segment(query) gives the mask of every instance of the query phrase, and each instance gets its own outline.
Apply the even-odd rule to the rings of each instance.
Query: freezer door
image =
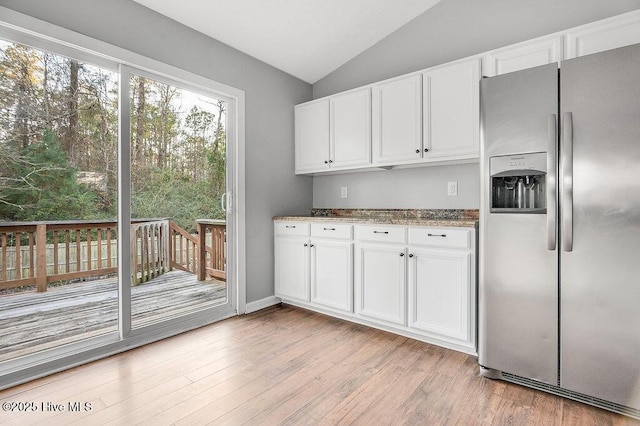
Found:
[[[557,253],[555,246],[556,195],[554,182],[548,181],[558,173],[555,158],[555,125],[558,108],[558,76],[557,63],[486,79],[481,82],[481,189],[479,312],[479,362],[482,366],[554,385],[558,383],[558,330]],[[492,213],[490,209],[490,159],[508,155],[507,160],[517,162],[522,153],[539,153],[550,155],[551,165],[547,167],[547,186],[552,192],[546,204],[548,214]]]
[[[566,61],[561,64],[561,110],[562,114],[561,189],[560,205],[562,218],[560,263],[561,323],[561,387],[640,410],[640,44],[619,49]]]

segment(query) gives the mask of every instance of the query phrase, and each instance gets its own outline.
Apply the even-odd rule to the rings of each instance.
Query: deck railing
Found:
[[[0,289],[35,285],[38,291],[46,291],[49,283],[82,278],[104,276],[117,273],[117,223],[113,221],[58,221],[54,222],[22,222],[0,223]],[[191,235],[168,219],[143,219],[132,221],[130,234],[132,253],[132,285],[140,284],[175,268],[195,273],[203,281],[207,275],[220,279],[225,279],[225,258],[224,221],[214,224],[215,231],[209,231],[209,225],[198,235]],[[203,250],[207,254],[203,262],[199,254]]]
[[[208,276],[221,280],[226,280],[226,222],[221,220],[198,219],[197,224],[197,235],[191,235],[171,221],[169,229],[170,233],[170,239],[171,267],[196,274],[199,280],[203,280]]]
[[[132,257],[131,261],[132,281],[132,285],[137,285],[150,280],[172,269],[169,254],[169,239],[167,238],[171,221],[166,220],[149,220],[132,223],[130,232]]]
[[[197,258],[198,237],[187,232],[171,221],[170,228],[170,236],[169,240],[171,256],[171,267],[196,274],[198,269]]]
[[[213,220],[201,219],[196,221],[198,236],[206,242],[205,244],[199,244],[198,261],[203,267],[198,269],[198,280],[204,280],[207,275],[220,280],[226,280],[226,222],[223,220]]]

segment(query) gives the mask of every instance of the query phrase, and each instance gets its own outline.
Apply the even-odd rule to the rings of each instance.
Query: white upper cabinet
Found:
[[[347,169],[370,165],[371,161],[371,88],[356,90],[295,106],[295,170],[296,174],[323,172],[334,170]]]
[[[482,75],[491,77],[629,45],[640,43],[640,10],[490,51],[480,55],[412,73],[296,106],[295,111],[295,174],[306,174],[367,168],[477,161],[479,154],[479,81]]]
[[[423,157],[425,161],[433,161],[478,158],[479,154],[479,82],[481,77],[480,68],[480,58],[470,60],[429,70],[423,74],[423,91],[424,107],[423,130]]]
[[[373,126],[372,135],[373,165],[395,165],[413,162],[420,159],[422,154],[422,74],[413,74],[373,85],[372,104],[373,116],[372,120]]]
[[[558,62],[563,59],[563,42],[561,34],[552,36],[539,38],[514,45],[498,49],[487,53],[484,58],[483,74],[489,77],[556,62]]]
[[[329,99],[323,99],[318,101],[314,101],[295,106],[295,173],[310,173],[328,169],[330,157],[329,142]]]
[[[330,168],[335,169],[369,165],[371,161],[371,89],[367,88],[349,92],[339,95],[330,98]]]
[[[632,12],[624,15],[615,17],[594,23],[585,25],[568,31],[566,35],[567,49],[565,57],[568,59],[634,44],[640,43],[640,14],[636,12]]]

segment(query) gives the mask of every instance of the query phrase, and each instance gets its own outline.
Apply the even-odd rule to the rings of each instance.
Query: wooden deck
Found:
[[[80,340],[89,337],[116,330],[118,306],[117,291],[117,277],[107,278],[55,287],[44,293],[27,292],[0,296],[0,361],[62,344]],[[198,281],[194,274],[176,270],[164,274],[145,283],[132,288],[132,321],[134,326],[156,321],[167,315],[173,315],[196,308],[201,305],[226,301],[226,283],[214,280]]]

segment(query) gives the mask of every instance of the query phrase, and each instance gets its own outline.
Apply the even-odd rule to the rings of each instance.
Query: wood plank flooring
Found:
[[[116,276],[85,282],[81,282],[52,288],[42,293],[29,292],[0,295],[0,361],[54,346],[117,330],[118,308],[118,284]],[[215,280],[197,281],[196,276],[186,272],[174,270],[132,288],[132,319],[134,326],[161,319],[166,315],[173,315],[206,304],[214,303],[226,300],[226,284]]]
[[[0,403],[34,402],[37,412],[4,411],[0,413],[0,424],[25,425],[242,425],[311,424],[404,425],[476,424],[549,425],[639,425],[638,421],[579,403],[509,383],[479,377],[476,359],[471,356],[289,306],[281,306],[234,318],[0,392]],[[69,403],[91,403],[91,410],[68,412]],[[46,411],[48,403],[64,405],[65,412]]]

